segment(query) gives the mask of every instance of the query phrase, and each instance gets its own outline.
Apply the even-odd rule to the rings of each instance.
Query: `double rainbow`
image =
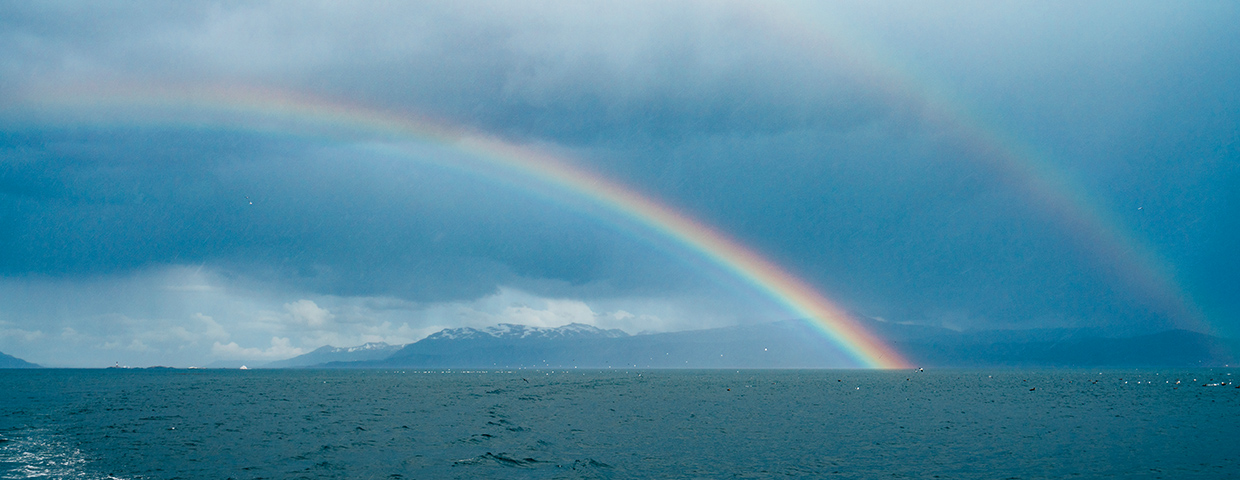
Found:
[[[39,96],[28,106],[35,111],[60,104],[69,113],[91,106],[134,111],[133,122],[143,124],[164,122],[180,126],[205,125],[238,126],[252,130],[301,131],[310,128],[327,135],[347,131],[426,141],[462,151],[494,168],[482,169],[485,176],[513,172],[535,184],[553,185],[576,198],[598,206],[673,241],[775,300],[794,314],[808,319],[860,366],[899,367],[906,364],[899,354],[874,337],[815,289],[757,253],[709,227],[631,189],[580,168],[554,154],[423,119],[283,92],[240,89],[131,88],[127,89],[71,89]],[[846,27],[809,9],[778,1],[750,4],[750,18],[767,24],[766,29],[785,43],[812,53],[806,59],[831,62],[830,68],[843,67],[892,104],[909,106],[919,112],[921,120],[951,134],[968,150],[967,160],[990,171],[1000,181],[1005,181],[1056,222],[1119,283],[1128,285],[1143,296],[1148,307],[1186,327],[1210,331],[1202,313],[1176,279],[1171,267],[1086,192],[1036,153],[971,114],[958,101],[881,53],[853,40]],[[107,125],[125,124],[126,116],[108,118]]]

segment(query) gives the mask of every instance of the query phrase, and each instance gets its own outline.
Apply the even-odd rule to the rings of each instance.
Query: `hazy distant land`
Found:
[[[41,368],[41,366],[0,352],[0,368],[14,369],[15,368]]]
[[[504,324],[484,329],[463,328],[447,329],[404,347],[374,344],[352,351],[328,346],[295,358],[269,364],[263,367],[381,368],[385,367],[442,368],[836,368],[852,364],[831,343],[804,321],[785,321],[764,324],[656,334],[635,335],[578,324],[553,329]],[[1087,329],[1053,329],[959,332],[940,328],[904,325],[866,320],[867,326],[885,337],[917,367],[1119,367],[1142,366],[1187,367],[1234,365],[1240,342],[1183,330],[1173,330],[1147,335],[1120,338],[1106,337]]]
[[[805,321],[783,321],[771,323],[689,331],[635,335],[576,323],[555,328],[502,324],[482,329],[452,327],[405,346],[374,342],[352,347],[324,346],[300,356],[267,363],[238,360],[210,362],[205,368],[345,368],[677,368],[704,369],[757,368],[848,368],[855,363]],[[1110,337],[1089,329],[1051,329],[960,332],[942,328],[897,324],[862,318],[864,325],[884,338],[916,367],[961,368],[1016,367],[1212,367],[1237,365],[1240,342],[1185,330],[1172,330],[1131,337]],[[36,364],[0,353],[0,368],[41,368]]]

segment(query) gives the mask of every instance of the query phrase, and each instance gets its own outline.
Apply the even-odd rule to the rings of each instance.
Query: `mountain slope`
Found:
[[[29,368],[41,368],[41,366],[0,352],[0,368],[12,369]]]
[[[559,367],[576,365],[602,367],[607,364],[598,364],[591,349],[605,347],[613,342],[629,338],[628,334],[620,330],[606,330],[591,326],[576,323],[554,328],[536,327],[508,324],[501,324],[483,329],[466,328],[446,329],[405,347],[374,365],[381,366],[473,367],[507,367],[536,366]]]
[[[289,368],[306,367],[333,362],[349,362],[379,360],[387,357],[399,350],[402,346],[378,342],[352,347],[343,347],[323,346],[311,352],[295,357],[270,363],[262,366],[262,368]]]

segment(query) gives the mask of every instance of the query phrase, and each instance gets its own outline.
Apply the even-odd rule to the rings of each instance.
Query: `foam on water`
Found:
[[[44,429],[33,429],[19,432],[10,432],[0,437],[5,441],[0,442],[0,479],[43,479],[108,480],[119,479],[111,475],[102,475],[92,471],[90,463],[80,448],[74,446],[57,435]]]

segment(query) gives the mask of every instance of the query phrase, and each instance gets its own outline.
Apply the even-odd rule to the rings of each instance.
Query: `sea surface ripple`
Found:
[[[513,478],[517,479],[698,478],[962,478],[966,479],[1113,478],[1240,478],[1240,393],[1230,369],[1169,370],[713,371],[633,370],[416,371],[412,370],[0,370],[0,478],[114,479],[362,479]]]

